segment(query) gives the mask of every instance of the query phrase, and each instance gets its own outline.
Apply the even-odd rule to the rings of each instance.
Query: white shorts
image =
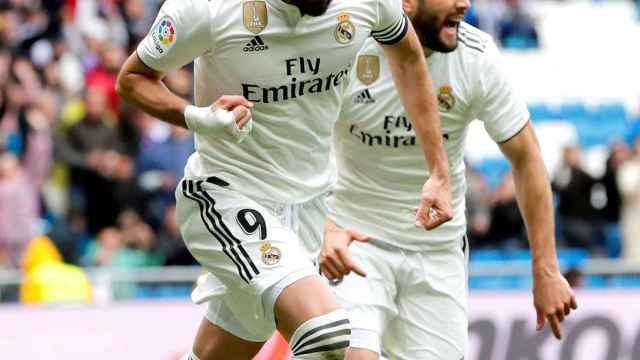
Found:
[[[275,330],[273,307],[278,296],[285,287],[302,278],[310,276],[318,276],[318,271],[312,260],[316,258],[320,248],[326,210],[323,196],[302,204],[285,205],[252,200],[234,190],[232,185],[217,177],[192,179],[182,179],[176,191],[177,206],[176,217],[186,246],[196,259],[209,272],[198,279],[198,285],[191,296],[195,303],[208,303],[206,318],[234,335],[249,341],[259,342],[267,340]]]
[[[467,296],[468,292],[467,281],[468,246],[465,238],[450,242],[450,247],[434,251],[410,252],[371,240],[368,244],[353,242],[349,249],[355,260],[363,266],[367,274],[366,279],[352,272],[341,281],[333,281],[333,287],[341,304],[348,311],[352,327],[351,347],[367,349],[379,353],[383,352],[391,360],[459,360],[463,358],[468,342]]]

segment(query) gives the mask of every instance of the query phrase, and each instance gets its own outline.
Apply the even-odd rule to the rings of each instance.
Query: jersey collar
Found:
[[[287,3],[282,0],[268,0],[269,4],[275,8],[283,12],[286,16],[287,20],[291,25],[295,25],[302,17],[302,16],[298,8],[294,5]]]

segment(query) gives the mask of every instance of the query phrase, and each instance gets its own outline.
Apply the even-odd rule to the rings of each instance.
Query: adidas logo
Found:
[[[369,91],[369,89],[365,89],[358,95],[354,98],[354,103],[359,104],[370,104],[375,102],[375,100],[371,95]]]
[[[260,36],[255,36],[250,42],[246,43],[242,50],[245,52],[254,52],[265,51],[269,49],[268,45],[266,45]]]

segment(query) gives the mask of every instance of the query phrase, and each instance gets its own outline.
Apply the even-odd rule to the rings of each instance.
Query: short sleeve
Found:
[[[138,46],[137,51],[138,56],[143,63],[153,69],[161,72],[165,72],[182,67],[204,53],[212,45],[211,28],[211,19],[208,0],[167,0],[163,5],[150,31]]]
[[[494,42],[490,40],[484,50],[482,66],[478,71],[480,77],[474,105],[474,111],[477,118],[483,122],[486,130],[493,140],[498,143],[507,141],[521,131],[529,120],[530,116],[526,104],[514,88],[509,80],[500,54]]]
[[[402,9],[402,2],[398,0],[377,0],[378,4],[378,21],[371,33],[372,37],[380,43],[388,45],[398,42],[406,35],[409,25],[408,20]]]

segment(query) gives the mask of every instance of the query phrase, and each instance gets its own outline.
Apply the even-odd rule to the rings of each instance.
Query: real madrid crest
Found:
[[[378,56],[374,55],[360,55],[357,60],[356,69],[357,77],[363,84],[368,85],[372,84],[378,79],[380,72],[380,61]]]
[[[356,29],[354,25],[350,20],[350,15],[342,13],[336,17],[339,22],[335,29],[335,38],[338,43],[343,44],[349,44],[355,39]]]
[[[266,265],[270,266],[275,265],[279,262],[282,256],[280,249],[272,245],[271,242],[268,241],[261,245],[260,250],[262,254],[262,262]]]
[[[440,110],[444,112],[450,111],[454,108],[456,103],[456,99],[453,93],[453,88],[448,85],[442,85],[439,89],[437,97],[439,105]]]
[[[265,1],[243,1],[243,22],[246,28],[250,31],[255,34],[259,33],[265,29],[268,23],[268,17],[267,6]]]

